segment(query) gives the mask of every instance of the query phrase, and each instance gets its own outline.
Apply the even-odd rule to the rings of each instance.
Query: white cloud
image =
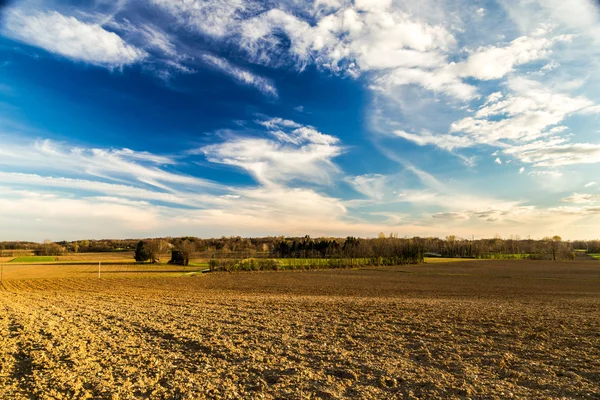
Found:
[[[149,71],[153,72],[158,77],[166,81],[178,74],[189,74],[197,72],[192,66],[195,58],[185,52],[192,49],[186,45],[184,40],[173,34],[168,33],[159,26],[146,21],[135,23],[124,17],[115,20],[115,12],[111,15],[101,14],[97,16],[95,14],[88,17],[101,21],[102,27],[116,31],[126,42],[139,48],[144,50],[147,54],[144,61],[144,68]]]
[[[197,150],[196,153],[203,154],[212,162],[240,167],[252,174],[262,184],[270,184],[295,180],[317,183],[332,183],[332,174],[337,174],[339,169],[331,160],[342,153],[342,147],[338,146],[339,139],[322,133],[309,126],[303,126],[292,121],[277,118],[261,122],[263,125],[270,128],[269,132],[275,140],[271,139],[251,137],[236,137],[222,143],[205,146]]]
[[[441,208],[446,211],[462,211],[466,209],[483,209],[492,208],[500,210],[512,209],[522,203],[522,201],[508,201],[488,196],[482,196],[468,193],[461,189],[458,185],[444,183],[425,171],[408,164],[406,166],[408,171],[412,172],[418,178],[425,188],[423,189],[409,189],[403,190],[396,195],[397,201],[411,203],[417,207],[426,207],[435,206]]]
[[[275,130],[283,128],[298,128],[302,127],[302,125],[292,120],[285,119],[277,117],[271,118],[260,120],[255,120],[256,123],[265,127],[272,130]]]
[[[450,131],[454,133],[464,133],[473,143],[486,144],[501,147],[504,154],[515,156],[522,162],[532,164],[537,167],[554,167],[566,165],[600,163],[600,145],[589,143],[572,143],[570,137],[563,135],[568,128],[560,124],[568,117],[574,114],[596,113],[597,106],[590,100],[582,96],[573,97],[550,90],[538,82],[522,78],[510,78],[507,85],[511,93],[502,97],[497,93],[490,95],[484,105],[475,112],[473,117],[467,117],[451,124]]]
[[[600,202],[600,194],[591,194],[573,193],[573,194],[569,196],[562,199],[561,200],[562,202],[575,203],[591,203]]]
[[[176,169],[178,163],[171,157],[123,149],[90,149],[78,148],[45,140],[32,143],[11,144],[11,139],[0,150],[0,166],[21,172],[0,172],[0,238],[13,238],[24,233],[28,239],[38,235],[35,239],[52,238],[58,239],[89,237],[133,237],[173,234],[184,235],[193,227],[196,233],[199,226],[205,236],[240,233],[240,226],[247,222],[248,234],[272,234],[341,233],[356,228],[362,232],[379,229],[369,225],[343,222],[347,211],[341,200],[321,194],[310,188],[291,188],[277,182],[286,183],[294,177],[310,181],[319,180],[335,170],[333,163],[327,172],[323,172],[324,165],[331,161],[319,161],[312,150],[333,146],[337,139],[318,133],[312,128],[281,119],[272,119],[264,123],[276,130],[290,124],[285,134],[290,138],[298,138],[298,143],[271,141],[280,144],[283,152],[278,155],[276,149],[264,156],[266,169],[260,176],[272,178],[268,185],[256,187],[228,187],[173,171],[169,172],[162,168]],[[27,170],[44,171],[45,175],[27,172]],[[250,143],[247,151],[253,150]]]
[[[169,203],[173,205],[192,206],[201,206],[221,204],[225,204],[223,197],[215,195],[209,195],[190,190],[180,191],[171,188],[167,191],[151,188],[145,188],[129,184],[113,183],[89,179],[78,179],[59,176],[57,177],[34,174],[0,172],[0,186],[21,187],[33,188],[53,192],[69,192],[84,193],[91,196],[101,195],[101,198],[123,198],[165,203]]]
[[[476,142],[497,145],[508,140],[520,142],[529,142],[544,136],[561,132],[567,128],[559,125],[566,117],[577,112],[581,112],[595,105],[592,101],[582,96],[573,97],[560,93],[553,92],[537,82],[521,78],[511,78],[507,84],[512,93],[500,98],[496,93],[478,110],[474,113],[474,117],[467,117],[453,123],[450,128],[450,132],[461,132],[469,134]]]
[[[557,42],[570,40],[570,36],[560,35],[550,39],[539,37],[521,37],[504,46],[490,46],[480,48],[473,52],[466,61],[448,62],[448,51],[457,41],[444,26],[434,25],[411,18],[409,14],[392,7],[390,2],[365,7],[353,6],[342,7],[320,18],[314,25],[280,9],[272,9],[244,22],[241,30],[242,44],[257,62],[277,63],[276,59],[281,59],[282,47],[279,34],[283,32],[291,40],[289,52],[301,66],[314,62],[321,67],[355,76],[364,71],[382,71],[372,87],[389,91],[393,86],[414,84],[464,100],[476,97],[476,89],[461,79],[472,77],[485,80],[502,78],[516,67],[549,56],[551,47]]]
[[[466,193],[453,185],[445,184],[421,170],[412,167],[408,169],[419,176],[421,180],[428,188],[421,190],[406,190],[398,195],[398,201],[411,203],[414,207],[412,214],[405,214],[401,220],[405,224],[414,223],[434,226],[439,229],[445,234],[450,231],[457,234],[469,236],[480,231],[493,231],[509,236],[516,231],[541,237],[546,236],[552,231],[558,231],[564,235],[568,230],[564,227],[576,225],[581,221],[597,221],[600,214],[600,207],[556,207],[542,208],[532,205],[526,205],[527,201],[507,201],[491,197],[473,195]],[[551,177],[555,171],[536,171],[533,175]],[[594,227],[593,223],[585,226],[588,237],[593,231]],[[569,235],[573,237],[581,237],[582,232],[570,231]],[[439,211],[429,211],[431,207],[436,207]],[[388,207],[394,203],[386,202]],[[435,224],[426,220],[435,220]],[[419,208],[424,211],[418,213]]]
[[[590,182],[583,186],[586,188],[592,187],[598,185],[598,183],[593,181],[591,182]]]
[[[391,2],[373,3],[368,1],[368,5],[361,5],[341,7],[334,12],[321,17],[314,25],[292,14],[280,9],[272,9],[244,22],[241,31],[242,45],[256,60],[266,62],[276,62],[275,57],[280,57],[281,43],[279,33],[283,31],[290,41],[289,53],[301,66],[313,61],[319,66],[336,72],[341,71],[355,75],[361,71],[394,67],[433,66],[443,64],[444,58],[436,50],[446,48],[454,42],[452,35],[444,28],[413,20],[406,14],[390,8]]]
[[[258,181],[264,184],[279,181],[286,181],[297,179],[319,183],[330,183],[329,175],[337,170],[330,159],[340,154],[340,150],[335,147],[311,144],[299,146],[287,145],[272,140],[252,138],[241,138],[231,140],[221,144],[216,144],[203,147],[202,150],[209,161],[243,168],[253,175]]]
[[[329,221],[335,220],[344,216],[347,211],[340,200],[330,197],[322,195],[311,189],[303,188],[289,188],[282,186],[277,185],[273,186],[253,189],[242,189],[235,191],[246,201],[250,203],[244,206],[248,209],[245,211],[259,217],[265,218],[265,205],[268,205],[268,212],[288,219],[292,219],[299,222],[303,218],[309,217],[313,222],[322,219]]]
[[[381,201],[389,190],[390,180],[388,176],[377,174],[368,174],[354,177],[348,177],[346,180],[356,191],[371,199],[377,200]]]
[[[39,192],[13,190],[0,187],[0,207],[3,211],[0,217],[3,226],[0,230],[0,236],[7,238],[15,238],[15,233],[10,234],[9,230],[16,232],[29,232],[28,237],[32,237],[39,229],[45,230],[44,234],[49,234],[58,240],[56,233],[52,233],[48,228],[53,225],[55,230],[59,227],[63,236],[71,230],[79,231],[82,236],[86,237],[106,234],[123,236],[117,232],[123,229],[131,235],[159,227],[159,215],[156,208],[140,202],[133,204],[120,204],[106,198],[102,199],[90,199],[72,198]],[[40,221],[46,226],[41,226]]]
[[[146,57],[145,51],[125,43],[117,34],[107,31],[98,24],[82,22],[71,16],[65,16],[55,11],[42,12],[44,11],[27,12],[17,9],[12,9],[5,13],[3,32],[6,36],[66,57],[71,59],[108,67],[119,67],[137,62]]]
[[[543,71],[551,71],[559,67],[560,65],[561,64],[554,60],[552,60],[552,61],[544,65],[541,69]]]
[[[210,36],[219,38],[230,35],[235,30],[245,14],[259,8],[258,3],[252,1],[242,0],[230,0],[226,1],[212,0],[151,0],[152,3],[174,16],[180,23]]]
[[[571,41],[572,34],[525,35],[506,43],[498,43],[471,49],[466,46],[458,50],[456,34],[462,31],[447,20],[459,21],[455,15],[432,12],[433,4],[423,5],[429,12],[423,13],[420,5],[410,2],[395,4],[390,1],[318,1],[313,4],[314,12],[296,3],[283,3],[271,8],[263,3],[239,0],[223,3],[215,1],[153,0],[155,4],[170,12],[183,24],[208,35],[226,39],[243,49],[253,61],[273,66],[294,63],[301,69],[312,62],[321,68],[355,77],[367,71],[375,72],[370,87],[390,93],[398,86],[415,85],[465,101],[477,98],[477,88],[463,80],[470,78],[489,80],[502,78],[519,66],[548,57],[557,43]],[[475,11],[481,17],[487,12],[483,7]]]
[[[498,157],[493,161],[497,164],[502,164],[502,160]]]
[[[131,64],[144,58],[145,64],[153,64],[156,58],[174,70],[192,72],[190,59],[180,60],[181,50],[194,50],[195,43],[211,43],[237,60],[249,55],[249,61],[272,67],[305,67],[312,64],[323,72],[362,78],[356,82],[371,90],[372,109],[366,109],[368,118],[383,109],[390,122],[383,132],[387,141],[394,136],[417,144],[485,156],[493,152],[502,165],[519,162],[519,174],[527,173],[538,181],[558,182],[561,166],[600,162],[600,152],[588,123],[600,111],[596,76],[598,47],[589,45],[597,32],[598,12],[583,0],[574,0],[572,8],[557,0],[500,3],[504,8],[534,7],[541,12],[509,13],[518,28],[491,4],[470,4],[435,1],[362,1],[330,0],[277,2],[194,0],[151,0],[163,12],[169,12],[178,26],[155,25],[112,21],[94,25],[86,15],[77,13],[77,19],[52,12],[24,13],[15,31],[25,32],[29,23],[53,25],[27,33],[27,42],[71,58],[111,67]],[[149,221],[158,221],[174,234],[181,223],[183,234],[205,225],[210,235],[232,232],[290,233],[290,225],[300,234],[318,232],[379,232],[383,227],[358,221],[366,214],[403,215],[401,232],[444,234],[455,227],[468,235],[513,224],[518,229],[576,229],[567,224],[596,214],[593,207],[537,208],[523,200],[498,199],[494,194],[476,195],[466,181],[445,184],[414,168],[423,188],[377,173],[370,166],[345,178],[333,159],[345,151],[339,139],[310,126],[279,118],[258,121],[264,130],[222,135],[223,141],[196,150],[211,162],[235,167],[257,179],[257,187],[230,187],[178,172],[180,158],[121,149],[83,149],[58,143],[39,141],[36,146],[7,144],[0,149],[0,167],[17,173],[0,172],[0,185],[31,191],[10,193],[15,215],[48,221],[52,218],[19,208],[19,199],[33,211],[36,201],[48,201],[57,209],[98,207],[123,220],[138,207]],[[222,58],[200,55],[196,59],[269,96],[278,96],[274,83]],[[339,178],[369,199],[341,199],[335,195]],[[48,43],[55,27],[81,34],[53,43]],[[364,207],[382,209],[349,214],[345,207]],[[189,45],[190,32],[207,36]],[[84,220],[91,225],[102,226],[100,218]],[[125,232],[124,225],[105,217]],[[587,12],[580,18],[574,10]],[[397,218],[383,224],[399,223]]]
[[[573,0],[566,2],[559,0],[531,0],[533,1],[519,2],[512,1],[503,3],[510,13],[513,19],[520,25],[523,30],[531,29],[540,21],[549,21],[566,29],[586,36],[600,42],[600,11],[597,4],[592,0]]]
[[[391,72],[383,74],[372,83],[371,88],[386,94],[392,93],[395,86],[414,85],[418,85],[430,91],[442,93],[460,100],[471,100],[477,97],[477,90],[475,86],[463,82],[457,74],[448,69],[429,70],[418,68],[397,68]]]
[[[42,171],[46,174],[65,174],[72,177],[93,177],[121,183],[142,183],[167,191],[172,190],[172,185],[182,185],[189,188],[218,188],[222,185],[210,181],[190,176],[166,171],[159,166],[176,164],[174,158],[143,152],[138,152],[128,149],[110,149],[71,147],[65,144],[47,140],[39,140],[32,143],[6,143],[0,150],[0,166],[7,166],[19,169],[19,172]]]
[[[404,190],[397,195],[399,201],[410,203],[420,206],[434,206],[441,207],[445,209],[460,209],[473,206],[473,204],[478,204],[485,205],[489,204],[490,199],[482,199],[474,196],[457,194],[449,191],[440,191],[429,189],[422,189],[418,190]]]
[[[469,215],[465,213],[459,212],[442,212],[440,213],[436,213],[432,215],[432,218],[440,219],[455,220],[466,220],[470,219]]]
[[[233,65],[225,59],[205,54],[201,58],[211,66],[232,77],[240,83],[254,87],[263,93],[275,97],[279,97],[276,88],[270,80],[259,76],[247,70]]]
[[[298,1],[273,4],[238,0],[232,2],[168,0],[152,0],[155,4],[170,12],[182,25],[242,48],[254,62],[275,67],[294,64],[300,69],[312,63],[323,69],[356,77],[367,72],[366,80],[376,97],[392,103],[406,94],[406,86],[421,88],[431,92],[433,97],[429,103],[422,99],[428,94],[418,96],[423,107],[439,101],[438,94],[450,97],[449,109],[453,107],[452,99],[467,102],[478,99],[480,95],[477,80],[508,80],[506,95],[496,89],[477,112],[453,123],[449,132],[462,134],[438,137],[434,133],[412,134],[406,132],[423,131],[420,126],[406,126],[400,136],[419,144],[443,144],[446,149],[466,147],[468,143],[507,147],[507,141],[529,142],[568,128],[558,125],[571,115],[597,112],[593,101],[583,96],[572,96],[544,84],[523,78],[527,73],[523,66],[553,58],[542,67],[528,67],[547,72],[575,60],[564,60],[564,48],[580,40],[575,31],[590,30],[597,18],[597,9],[578,1],[574,8],[588,12],[582,22],[573,17],[572,9],[564,13],[555,11],[565,7],[553,0],[546,4],[531,0],[519,14],[519,5],[512,1],[502,5],[519,25],[525,14],[534,20],[517,36],[504,16],[489,14],[484,7],[469,7],[470,11],[498,26],[499,33],[479,32],[478,18],[464,16],[464,4],[452,7],[448,4],[381,1],[316,1],[308,7]],[[499,37],[513,36],[510,41],[498,42]],[[572,80],[565,80],[561,87],[566,89]],[[241,74],[229,74],[253,83],[253,79],[240,78]],[[563,23],[559,26],[552,23],[552,18]]]
[[[566,140],[552,140],[550,141],[540,141],[525,145],[511,148],[504,151],[505,153],[515,155],[523,162],[532,164],[536,167],[556,167],[570,165],[600,163],[600,144],[578,143],[567,143]]]
[[[107,26],[120,32],[125,35],[128,40],[134,43],[139,43],[139,46],[144,48],[150,51],[154,50],[174,58],[180,58],[173,37],[169,35],[154,25],[148,23],[137,25],[126,19],[120,21],[116,21],[111,18],[102,26]]]
[[[539,177],[554,178],[558,178],[562,176],[563,175],[561,172],[552,170],[536,170],[529,172],[527,175]]]
[[[464,62],[451,65],[449,68],[455,71],[459,76],[466,77],[471,77],[482,80],[500,79],[512,71],[517,66],[529,63],[536,60],[547,58],[551,53],[549,49],[557,42],[571,40],[571,36],[558,36],[552,39],[540,38],[523,36],[516,39],[511,42],[506,46],[492,46],[481,48],[476,51]]]
[[[339,139],[330,135],[324,134],[309,126],[304,126],[293,121],[279,118],[271,118],[271,119],[255,121],[259,124],[269,129],[271,134],[276,137],[279,141],[298,145],[305,144],[335,145],[335,144],[339,143]],[[289,130],[288,134],[284,130]]]
[[[487,96],[485,103],[483,104],[486,105],[487,105],[491,103],[495,103],[499,101],[503,96],[502,92],[494,92]]]
[[[420,146],[433,145],[446,150],[451,151],[455,149],[469,147],[473,146],[473,141],[467,137],[450,135],[445,134],[439,135],[434,135],[429,132],[425,131],[419,134],[413,134],[400,130],[395,130],[394,134],[400,137],[413,142]]]
[[[44,169],[50,164],[58,164],[57,176],[45,176],[24,172],[0,172],[0,238],[41,240],[49,237],[53,240],[110,237],[178,236],[193,233],[201,236],[290,234],[375,236],[379,230],[405,232],[409,235],[443,235],[450,231],[459,235],[488,235],[492,232],[515,232],[515,222],[526,232],[542,232],[557,224],[571,223],[582,217],[591,222],[600,214],[600,207],[558,207],[542,209],[492,197],[468,194],[455,183],[443,183],[424,171],[407,164],[407,169],[417,176],[427,189],[406,189],[392,200],[390,192],[402,187],[394,177],[379,175],[365,175],[347,179],[348,183],[371,199],[365,206],[374,207],[383,199],[387,211],[368,210],[366,214],[356,213],[362,206],[317,191],[309,187],[289,187],[291,180],[277,178],[277,172],[287,176],[288,163],[267,153],[262,185],[254,187],[226,187],[175,172],[162,171],[163,167],[176,168],[178,164],[170,157],[128,150],[80,149],[41,140],[36,146],[15,146],[3,147],[2,163],[7,161],[4,155],[11,153],[10,167],[17,170]],[[301,153],[304,147],[321,142],[320,146],[336,146],[311,135],[298,134],[303,138],[300,144],[270,140]],[[145,169],[133,168],[131,164],[168,174],[164,180],[168,189],[144,184]],[[283,127],[287,135],[294,136],[293,131],[305,126],[281,118],[263,121],[272,131]],[[300,164],[317,174],[320,166],[318,161],[301,159]],[[314,178],[292,168],[289,173],[300,181],[314,182]],[[363,220],[361,215],[386,215],[386,221],[374,223]],[[97,165],[116,163],[122,172],[116,176],[112,169],[97,170]],[[411,212],[389,211],[407,202],[413,207]],[[76,158],[68,165],[59,165],[69,161],[69,154]],[[71,177],[67,175],[85,175],[86,179]],[[532,223],[539,220],[547,221],[543,224]],[[252,174],[252,167],[244,166]]]

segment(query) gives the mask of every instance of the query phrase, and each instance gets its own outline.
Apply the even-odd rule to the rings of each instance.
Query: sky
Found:
[[[377,236],[379,232],[409,236],[509,237],[534,238],[558,235],[568,240],[600,238],[600,4],[594,0],[457,0],[293,0],[271,1],[235,0],[35,0],[2,2],[0,13],[0,240],[61,240],[179,236]]]

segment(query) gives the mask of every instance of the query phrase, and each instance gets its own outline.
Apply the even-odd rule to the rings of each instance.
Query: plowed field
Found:
[[[97,398],[118,399],[287,398],[291,399],[380,398],[458,398],[504,399],[509,398],[600,398],[600,262],[477,261],[355,270],[230,273],[187,276],[172,272],[114,273],[98,279],[93,273],[68,275],[68,270],[37,270],[36,279],[23,279],[13,273],[0,288],[0,398],[47,399]]]

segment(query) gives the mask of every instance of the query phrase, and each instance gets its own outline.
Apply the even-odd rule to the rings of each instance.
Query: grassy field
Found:
[[[490,254],[488,259],[498,259],[505,260],[514,259],[518,260],[523,259],[530,259],[532,256],[532,254],[522,253],[516,253],[502,254],[498,253],[500,254]]]
[[[596,254],[589,254],[590,256],[596,259],[600,260],[600,253]]]
[[[9,262],[16,263],[26,263],[47,262],[52,262],[56,261],[57,256],[23,256],[14,258]]]
[[[0,257],[0,263],[41,263],[62,265],[75,264],[82,264],[97,265],[99,262],[107,264],[135,264],[134,256],[134,252],[101,252],[99,253],[71,253],[66,255],[56,256],[32,256],[32,255],[13,257]],[[170,254],[165,253],[160,256],[161,263],[167,263],[170,259]]]
[[[6,277],[0,288],[0,398],[252,398],[325,399],[348,398],[408,399],[521,398],[600,398],[600,268],[597,262],[478,261],[457,262],[339,270],[221,273],[186,276],[183,271],[165,271],[161,265],[135,270],[128,264],[98,279],[95,273],[80,266],[4,265]]]
[[[97,278],[98,274],[98,265],[76,264],[65,264],[61,265],[47,264],[11,264],[2,265],[4,282],[37,279],[78,278],[85,278],[90,277]],[[208,265],[189,266],[187,267],[164,264],[126,264],[118,265],[112,264],[106,265],[101,266],[101,277],[129,277],[133,278],[148,277],[180,276],[184,273],[196,272],[205,270]]]
[[[432,257],[428,258],[429,257],[425,257],[424,260],[425,263],[430,264],[443,263],[454,262],[475,261],[480,260],[478,259],[474,259],[454,258]]]
[[[247,258],[239,261],[234,261],[233,265],[224,268],[222,264],[223,260],[215,260],[217,265],[213,265],[215,270],[252,271],[263,270],[292,270],[315,269],[355,268],[372,266],[376,261],[370,258],[342,258],[340,259],[334,258]],[[390,260],[385,261],[382,257],[379,261],[382,265],[390,265]],[[213,261],[211,259],[209,266]]]
[[[100,261],[107,262],[135,262],[133,252],[103,252],[101,253],[78,253],[65,255],[56,257],[56,261],[65,262],[70,261],[74,262],[79,261],[85,261],[96,262]],[[170,255],[166,254],[161,256],[161,258],[165,258],[165,262],[170,259]]]

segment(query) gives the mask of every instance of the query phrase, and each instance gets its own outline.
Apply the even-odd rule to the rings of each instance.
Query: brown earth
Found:
[[[355,270],[227,273],[186,276],[172,272],[116,273],[99,279],[90,274],[66,278],[66,270],[48,266],[46,275],[37,279],[5,279],[0,290],[0,398],[79,398],[150,399],[255,398],[325,399],[346,398],[464,398],[481,399],[534,398],[545,399],[600,398],[600,262],[568,262],[520,261],[463,262]]]
[[[39,279],[78,278],[97,278],[98,274],[98,264],[80,264],[76,263],[72,264],[46,263],[25,264],[21,263],[11,263],[1,265],[4,281]],[[193,271],[197,271],[199,268],[187,267],[165,264],[124,264],[120,265],[110,264],[100,264],[101,277],[118,277],[129,276],[137,278],[146,277],[181,276],[181,274]]]
[[[55,261],[102,261],[125,262],[134,262],[134,252],[113,252],[91,253],[70,253],[67,255],[57,256]],[[167,260],[170,259],[167,255]]]

